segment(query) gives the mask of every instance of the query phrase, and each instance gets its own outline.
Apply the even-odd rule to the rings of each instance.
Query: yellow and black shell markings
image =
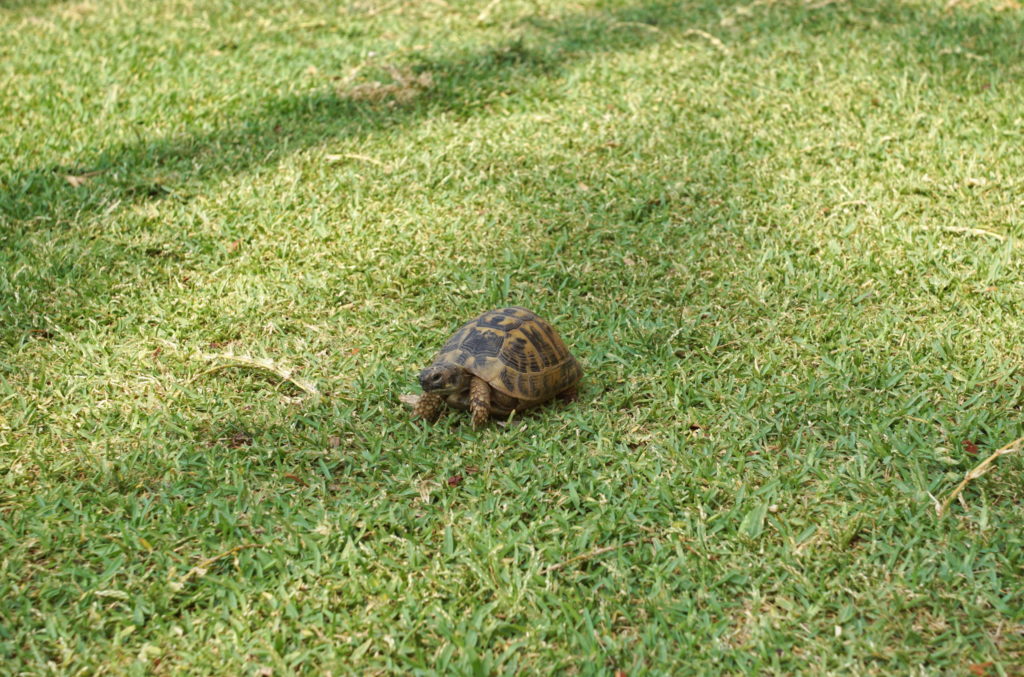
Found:
[[[456,363],[486,381],[496,390],[521,400],[526,404],[538,404],[575,385],[582,377],[582,369],[552,326],[527,309],[519,307],[508,307],[486,312],[462,326],[446,343],[435,360],[435,364]]]

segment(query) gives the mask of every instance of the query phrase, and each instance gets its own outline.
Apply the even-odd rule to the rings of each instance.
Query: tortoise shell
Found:
[[[485,312],[459,328],[440,350],[434,361],[434,365],[455,364],[487,382],[495,390],[520,400],[527,406],[543,402],[574,386],[582,378],[582,369],[552,326],[532,312],[522,307],[506,307]]]

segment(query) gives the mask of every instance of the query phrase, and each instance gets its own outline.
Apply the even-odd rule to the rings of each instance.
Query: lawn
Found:
[[[590,0],[110,1],[8,0],[0,4],[0,674],[741,674],[1024,674],[1024,452],[1004,455],[939,518],[935,507],[988,454],[1024,435],[1024,10],[1015,0],[757,0],[751,2]],[[416,376],[457,325],[487,308],[523,304],[553,322],[586,369],[579,402],[548,406],[511,425],[473,429],[465,413],[447,413],[433,426],[412,421],[399,396],[418,391]],[[269,369],[235,362],[232,355],[268,361]]]

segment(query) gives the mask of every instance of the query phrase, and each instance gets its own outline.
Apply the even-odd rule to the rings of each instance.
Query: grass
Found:
[[[0,4],[0,643],[3,674],[693,673],[1020,674],[1024,663],[1024,458],[1007,454],[939,520],[934,507],[987,454],[1022,435],[1024,116],[1024,13],[1015,2],[628,2],[184,2],[19,2]],[[518,426],[473,430],[463,414],[416,426],[398,400],[451,331],[483,308],[525,304],[554,322],[587,369],[580,402],[543,409]],[[215,369],[207,354],[271,359],[273,369]],[[322,395],[312,396],[273,371],[309,381]]]

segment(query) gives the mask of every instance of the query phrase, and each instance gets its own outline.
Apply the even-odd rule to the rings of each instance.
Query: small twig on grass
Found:
[[[342,154],[328,154],[324,156],[327,162],[337,162],[343,159],[353,159],[371,163],[372,164],[383,167],[384,163],[371,157],[353,153],[344,153]]]
[[[968,234],[994,238],[999,241],[1005,241],[1006,237],[999,233],[980,228],[953,226],[944,226],[940,229],[951,232]]]
[[[394,0],[394,1],[369,10],[365,14],[366,17],[373,17],[383,13],[389,11],[397,6],[407,4],[405,0]]]
[[[491,0],[491,2],[487,5],[484,8],[479,14],[476,19],[477,23],[481,23],[487,20],[495,7],[500,4],[501,0]]]
[[[1005,455],[1019,451],[1024,443],[1024,437],[1021,437],[1006,445],[997,450],[974,468],[967,473],[965,477],[941,505],[936,504],[936,510],[940,518],[945,514],[952,502],[958,498],[966,486],[970,481],[979,477],[986,473],[997,457]]]
[[[288,26],[283,27],[281,31],[308,30],[322,28],[328,26],[328,22],[319,20],[317,21],[309,21]]]
[[[869,202],[862,200],[850,200],[833,205],[829,210],[835,210],[844,207],[856,206],[865,207],[869,206]]]
[[[656,33],[661,33],[660,29],[653,25],[646,23],[634,21],[623,21],[617,22],[611,25],[612,29],[635,27],[646,29]]]
[[[544,575],[561,569],[581,561],[588,560],[618,549],[636,546],[640,544],[652,542],[654,537],[634,540],[619,544],[601,547],[593,550],[573,557],[545,568],[540,571],[540,575]]]
[[[64,176],[64,178],[71,186],[76,188],[82,186],[92,178],[101,174],[107,171],[106,169],[89,171],[78,174],[69,174]]]
[[[722,41],[713,35],[705,31],[697,29],[689,29],[682,33],[682,37],[697,36],[703,38],[706,40],[717,49],[724,54],[728,55],[730,51]]]
[[[833,4],[837,4],[843,0],[818,0],[817,2],[809,3],[805,3],[807,8],[813,10],[821,9],[828,6]]]
[[[236,546],[224,552],[204,560],[184,574],[176,583],[176,589],[180,589],[194,577],[205,575],[210,566],[223,559],[243,550],[260,547],[264,545],[260,543],[249,543]]]
[[[224,364],[216,365],[195,375],[191,380],[193,382],[202,377],[221,370],[233,367],[249,368],[263,370],[275,375],[281,379],[289,382],[308,394],[314,396],[319,396],[320,392],[312,382],[297,377],[291,370],[278,366],[269,359],[227,354],[219,355],[212,355],[202,354],[202,358],[208,360],[226,360]]]
[[[671,543],[680,545],[696,556],[706,559],[710,559],[708,555],[699,551],[691,545],[685,537],[680,536],[678,540],[669,541]],[[671,532],[666,533],[647,526],[638,525],[638,528],[648,533],[663,537],[668,536]],[[653,536],[646,539],[649,541],[657,540]]]

